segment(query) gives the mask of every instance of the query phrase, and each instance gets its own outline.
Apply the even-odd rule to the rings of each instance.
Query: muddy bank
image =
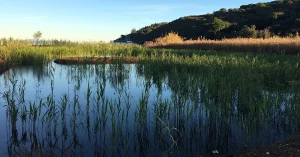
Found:
[[[132,63],[136,63],[138,60],[138,58],[136,57],[68,57],[70,58],[66,58],[58,59],[54,60],[55,63],[60,64],[64,64],[68,65],[75,64],[105,64],[122,63],[128,64]]]
[[[272,145],[268,147],[258,149],[250,150],[246,152],[242,152],[228,155],[221,156],[224,157],[300,157],[300,138],[298,137],[299,138],[290,139],[284,142],[280,142]]]
[[[9,69],[9,66],[5,64],[4,59],[2,58],[0,58],[0,75],[2,75],[5,71]]]

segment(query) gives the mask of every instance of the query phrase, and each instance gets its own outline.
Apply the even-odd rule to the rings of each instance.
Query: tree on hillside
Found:
[[[36,43],[37,45],[39,40],[42,36],[42,33],[39,31],[38,31],[34,33],[33,37],[36,41]]]
[[[245,25],[239,32],[240,37],[247,38],[256,38],[257,36],[256,26],[254,25],[251,26],[251,28]]]
[[[212,29],[214,30],[211,30],[215,33],[219,32],[219,31],[228,27],[232,24],[226,21],[224,21],[218,18],[214,18],[212,24]]]
[[[131,31],[131,34],[137,33],[137,31],[134,27]]]

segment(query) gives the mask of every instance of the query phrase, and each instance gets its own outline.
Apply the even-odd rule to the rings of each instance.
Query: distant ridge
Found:
[[[298,34],[300,30],[300,0],[278,0],[273,2],[242,5],[240,8],[228,9],[223,8],[211,14],[208,14],[182,17],[171,22],[156,23],[142,28],[127,35],[123,35],[114,41],[122,41],[128,39],[138,44],[142,44],[146,41],[152,41],[156,38],[164,35],[169,32],[175,32],[187,39],[196,39],[200,37],[204,37],[208,39],[237,38],[235,37],[263,37],[272,35],[283,36],[292,36]]]

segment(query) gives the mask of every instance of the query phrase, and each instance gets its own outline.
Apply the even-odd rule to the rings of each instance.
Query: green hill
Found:
[[[169,32],[176,32],[181,36],[187,39],[196,39],[200,37],[204,37],[208,39],[234,38],[237,37],[268,37],[273,35],[282,36],[291,36],[299,33],[300,27],[300,0],[278,0],[267,3],[261,3],[245,5],[240,6],[240,8],[228,9],[223,8],[210,14],[182,17],[171,22],[167,23],[167,22],[155,24],[144,27],[137,31],[133,30],[131,34],[123,35],[114,41],[130,40],[141,45],[146,41],[151,41]]]

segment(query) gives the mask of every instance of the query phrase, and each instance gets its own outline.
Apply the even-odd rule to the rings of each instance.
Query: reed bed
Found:
[[[108,56],[115,57],[137,57],[137,62],[141,63],[150,61],[158,64],[165,63],[180,65],[185,65],[205,67],[208,69],[212,70],[219,67],[226,69],[226,68],[241,69],[254,69],[252,70],[263,72],[265,76],[272,77],[281,77],[288,81],[299,81],[299,67],[300,55],[283,55],[260,53],[254,53],[232,52],[224,52],[227,50],[229,51],[229,47],[222,49],[222,51],[209,50],[177,49],[159,49],[132,44],[128,45],[100,43],[82,43],[77,45],[53,46],[35,46],[23,44],[12,44],[4,46],[0,46],[0,57],[4,62],[5,67],[10,67],[22,65],[44,65],[55,58],[66,58],[71,57],[88,58]],[[225,45],[220,44],[226,41],[230,46],[230,41],[235,41],[234,39],[228,40],[230,39],[221,41],[215,41],[203,40],[203,43],[211,44],[212,46],[218,47],[216,43],[220,43],[219,48]],[[240,40],[246,43],[254,43],[262,39],[236,39],[235,44]],[[286,44],[291,41],[298,42],[297,38],[292,38],[290,39],[282,39],[281,42]],[[197,46],[197,41],[185,41],[182,43],[176,45],[185,45],[184,42],[196,43],[193,45]],[[267,44],[270,41],[273,39],[268,39],[263,41]],[[262,51],[267,51],[264,49],[259,49]],[[170,44],[164,46],[171,46]],[[276,41],[275,38],[273,44]],[[242,46],[238,47],[242,49]]]
[[[279,54],[300,54],[300,37],[290,38],[286,38],[276,37],[264,39],[262,38],[237,38],[229,39],[215,40],[211,40],[203,38],[199,38],[198,40],[186,40],[175,33],[170,33],[165,36],[158,38],[153,41],[145,42],[145,46],[153,48],[161,48],[176,49],[199,50],[209,50],[227,52],[243,52],[264,53],[270,54],[274,53]]]
[[[243,58],[248,57],[253,58],[257,57],[259,58],[263,57],[273,61],[291,59],[295,57],[288,57],[283,55],[276,56],[276,55],[263,56],[266,54],[277,53],[283,54],[299,54],[299,42],[300,42],[299,38],[283,38],[261,39],[226,39],[218,41],[201,39],[197,40],[184,40],[176,34],[173,33],[156,40],[156,42],[148,42],[144,46],[132,44],[127,45],[119,44],[95,43],[84,43],[72,45],[58,46],[35,46],[14,42],[4,46],[0,46],[0,60],[10,67],[16,65],[42,65],[50,61],[51,59],[56,58],[81,57],[81,58],[110,56],[113,57],[128,57],[130,56],[142,58],[145,60],[151,60],[156,59],[160,60],[167,57],[172,58],[172,60],[180,61],[189,60],[192,58],[198,58],[196,61],[200,64],[207,61],[207,59],[212,57],[216,59],[220,57],[225,57],[230,58],[234,57]],[[153,49],[153,47],[160,48],[158,49]],[[299,59],[299,55],[295,56]]]
[[[135,56],[144,52],[145,48],[141,46],[132,44],[132,45],[111,44],[99,43],[84,43],[76,45],[66,46],[35,46],[23,44],[15,43],[17,44],[12,44],[4,46],[0,46],[0,58],[5,61],[5,63],[13,65],[40,65],[45,63],[54,58],[78,57],[90,57],[111,56]]]

